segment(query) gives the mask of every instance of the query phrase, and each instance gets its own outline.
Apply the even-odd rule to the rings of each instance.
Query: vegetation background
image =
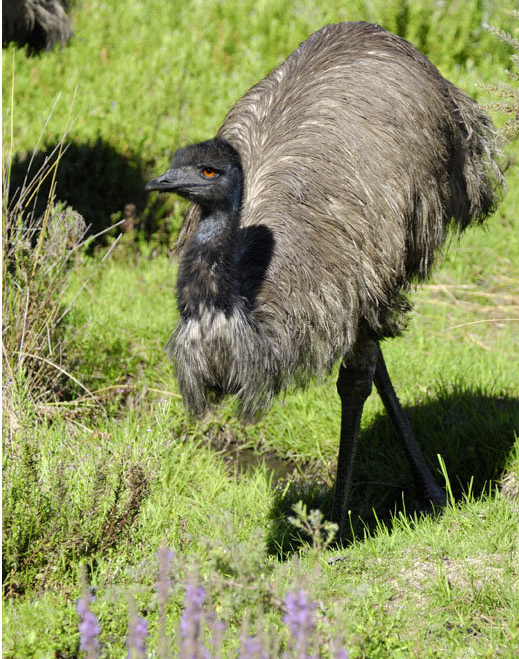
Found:
[[[164,170],[177,146],[213,136],[231,105],[314,30],[331,21],[362,20],[375,21],[415,43],[447,77],[483,103],[511,136],[517,124],[517,51],[512,40],[485,28],[491,24],[519,39],[516,0],[329,0],[191,1],[165,0],[77,0],[71,11],[75,34],[68,46],[35,58],[11,47],[3,50],[4,242],[3,283],[3,509],[4,657],[80,657],[76,600],[80,595],[82,569],[97,596],[92,606],[102,626],[100,657],[124,657],[129,592],[149,625],[148,657],[170,656],[157,640],[164,635],[155,588],[157,551],[164,544],[175,551],[173,584],[165,621],[167,636],[176,637],[184,585],[195,578],[206,587],[213,610],[228,626],[222,656],[235,656],[244,628],[285,643],[282,600],[287,591],[303,587],[317,604],[321,647],[339,633],[351,657],[515,657],[519,652],[519,441],[519,187],[517,138],[506,145],[508,195],[488,224],[453,242],[435,276],[412,295],[414,309],[406,335],[383,346],[389,369],[430,464],[449,490],[452,502],[440,519],[414,519],[411,477],[376,394],[367,402],[354,481],[349,542],[343,548],[326,544],[326,530],[314,527],[309,538],[287,519],[296,501],[328,513],[338,442],[339,406],[333,377],[306,390],[287,394],[259,425],[243,427],[232,418],[232,404],[194,423],[185,416],[169,362],[163,350],[176,319],[174,292],[176,261],[172,248],[186,205],[175,197],[143,195],[144,182]]]

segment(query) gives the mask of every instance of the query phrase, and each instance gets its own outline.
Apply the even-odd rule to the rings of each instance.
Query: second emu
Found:
[[[45,50],[50,50],[58,43],[65,45],[73,34],[72,26],[67,14],[69,4],[68,0],[2,0],[2,42],[4,46],[13,41],[20,48],[27,45],[29,54],[35,55]]]
[[[147,185],[146,190],[172,191],[192,201],[179,237],[180,260],[177,285],[180,320],[170,344],[184,403],[196,415],[227,393],[237,397],[240,416],[253,419],[267,409],[275,395],[291,385],[301,386],[328,373],[342,357],[337,386],[342,403],[341,436],[332,516],[343,535],[352,472],[363,405],[374,382],[410,461],[418,500],[423,507],[444,505],[445,497],[426,464],[389,379],[379,342],[402,332],[410,306],[404,295],[412,282],[426,278],[449,227],[459,230],[480,222],[495,208],[504,179],[496,162],[495,129],[485,112],[468,96],[444,78],[430,62],[408,42],[375,25],[361,22],[328,25],[311,35],[285,61],[251,89],[231,109],[214,139],[177,150],[170,170]]]

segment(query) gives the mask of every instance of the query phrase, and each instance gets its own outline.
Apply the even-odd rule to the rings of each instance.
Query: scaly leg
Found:
[[[391,420],[393,426],[403,444],[405,452],[411,468],[415,486],[416,499],[419,503],[417,510],[431,511],[431,505],[437,508],[446,506],[446,496],[434,479],[424,459],[415,437],[409,421],[402,408],[390,379],[380,346],[377,346],[377,358],[374,379],[376,387]]]
[[[332,519],[339,527],[338,537],[343,537],[348,509],[348,500],[362,412],[365,401],[371,392],[373,380],[396,432],[402,443],[412,471],[419,510],[430,511],[432,506],[436,508],[444,507],[446,503],[446,496],[434,479],[424,459],[409,422],[401,406],[390,379],[381,350],[377,342],[373,340],[366,340],[356,346],[351,355],[342,361],[337,382],[337,388],[341,401],[341,432],[333,506]]]
[[[339,525],[338,537],[343,537],[348,508],[348,499],[351,482],[354,461],[357,447],[359,428],[364,404],[371,391],[373,379],[377,363],[378,351],[378,343],[372,340],[368,340],[356,345],[351,355],[341,363],[337,384],[337,388],[341,401],[341,431],[332,516],[332,520]]]

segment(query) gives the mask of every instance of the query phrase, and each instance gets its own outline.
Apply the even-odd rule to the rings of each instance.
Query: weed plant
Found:
[[[23,378],[29,392],[37,398],[46,399],[56,394],[64,371],[60,363],[62,350],[56,342],[58,328],[64,309],[60,292],[65,288],[69,272],[69,261],[84,237],[86,228],[83,218],[74,211],[54,202],[53,196],[48,199],[44,215],[38,216],[28,207],[37,194],[43,178],[55,173],[63,143],[61,142],[54,163],[52,160],[32,178],[24,181],[23,185],[12,198],[10,194],[10,159],[4,160],[3,187],[6,192],[3,199],[3,242],[4,248],[3,271],[3,366],[10,389],[15,388],[17,378]]]
[[[170,576],[174,553],[162,545],[157,554],[158,562],[158,578],[155,595],[159,616],[157,648],[157,656],[165,659],[172,656],[172,645],[178,646],[175,656],[181,659],[217,659],[223,655],[225,645],[239,659],[275,659],[281,655],[286,659],[308,659],[324,655],[338,659],[348,659],[348,653],[342,646],[336,631],[334,638],[331,624],[324,618],[318,637],[316,606],[302,589],[288,592],[281,607],[284,612],[282,620],[289,633],[280,636],[278,629],[266,628],[263,615],[258,616],[255,621],[256,633],[251,633],[251,617],[250,613],[242,620],[239,640],[226,637],[227,624],[218,619],[214,608],[206,603],[207,589],[191,577],[185,582],[181,618],[175,633],[176,643],[167,634],[166,608],[172,593],[172,580]],[[90,594],[84,578],[83,593],[75,605],[79,616],[80,648],[88,658],[95,659],[100,656],[100,642],[101,626],[91,607],[96,597]],[[148,621],[138,614],[135,599],[131,596],[129,600],[126,642],[128,657],[144,658],[150,639]],[[305,530],[312,531],[311,537],[314,552],[318,552],[332,542],[335,529],[323,538],[320,532],[321,518],[319,511],[308,512],[302,505],[295,510],[297,520]],[[265,590],[273,601],[277,598],[275,589]]]
[[[3,150],[8,156],[3,161],[2,181],[4,190],[2,235],[4,255],[2,263],[3,301],[2,355],[5,383],[4,402],[9,418],[16,425],[13,398],[18,387],[22,387],[25,396],[33,403],[56,401],[67,396],[67,385],[73,382],[88,393],[87,389],[67,370],[68,365],[64,359],[66,350],[61,329],[73,303],[67,296],[74,270],[78,271],[84,265],[85,248],[96,236],[87,236],[88,228],[81,214],[56,198],[56,183],[60,161],[67,148],[65,144],[68,128],[53,150],[39,168],[33,167],[33,158],[36,154],[36,145],[21,184],[16,188],[11,179],[14,149],[14,91],[15,79],[13,70],[10,114],[4,123]],[[47,179],[50,183],[43,213],[37,214],[42,186]],[[10,126],[10,133],[6,136],[6,126]]]

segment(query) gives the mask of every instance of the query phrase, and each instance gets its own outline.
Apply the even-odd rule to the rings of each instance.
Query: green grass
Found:
[[[509,145],[508,195],[486,228],[473,229],[451,245],[433,278],[411,295],[415,306],[405,336],[384,343],[384,353],[396,388],[439,482],[444,484],[437,453],[442,455],[456,503],[437,519],[414,519],[412,479],[376,393],[368,401],[364,414],[351,503],[351,531],[346,546],[312,551],[287,519],[298,500],[329,514],[337,450],[340,406],[333,377],[302,392],[288,392],[259,424],[244,427],[232,417],[232,402],[198,421],[187,419],[164,347],[177,319],[174,295],[176,264],[171,248],[186,205],[174,199],[145,199],[142,189],[146,178],[163,170],[177,145],[213,135],[232,103],[311,32],[331,20],[375,20],[415,42],[450,78],[483,102],[490,98],[478,83],[505,81],[510,50],[481,27],[484,20],[513,31],[515,21],[502,10],[514,6],[487,0],[441,2],[364,1],[319,3],[264,0],[260,2],[172,3],[167,12],[159,0],[104,3],[84,0],[73,9],[76,36],[69,46],[32,60],[20,51],[4,51],[3,68],[6,145],[13,112],[13,185],[21,179],[58,92],[61,96],[37,146],[40,160],[63,135],[71,105],[74,121],[59,167],[57,193],[99,230],[120,217],[130,218],[137,228],[128,230],[105,261],[106,244],[80,254],[67,273],[52,314],[72,304],[52,346],[75,381],[61,373],[51,388],[33,389],[34,378],[12,366],[4,386],[3,514],[4,623],[3,654],[13,658],[80,657],[74,600],[79,597],[82,565],[97,593],[93,608],[102,626],[102,657],[124,657],[129,591],[150,622],[150,657],[155,657],[158,628],[156,552],[164,541],[176,551],[174,592],[168,605],[168,633],[174,636],[180,615],[184,582],[196,572],[218,615],[229,623],[225,653],[230,657],[248,611],[253,629],[261,617],[270,634],[282,634],[282,601],[286,591],[303,586],[317,603],[322,638],[339,631],[352,658],[516,657],[519,647],[519,522],[513,476],[502,494],[497,486],[506,471],[519,476],[519,266],[519,180],[517,143]],[[9,103],[14,62],[15,103]]]

